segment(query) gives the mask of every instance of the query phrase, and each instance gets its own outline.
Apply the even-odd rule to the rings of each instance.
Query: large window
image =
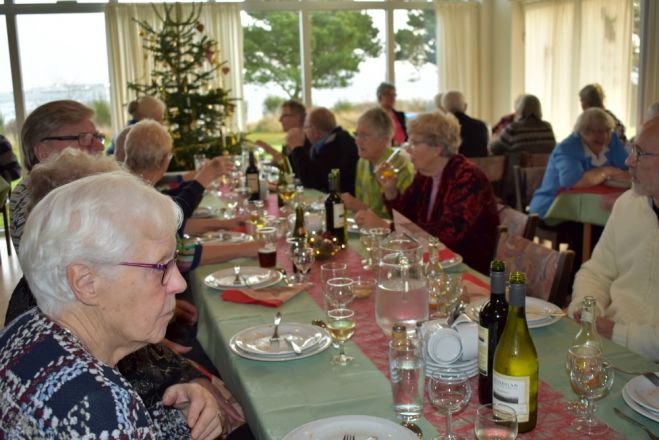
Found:
[[[0,134],[6,135],[16,150],[17,143],[16,138],[15,112],[13,92],[8,50],[6,26],[5,20],[0,20]]]

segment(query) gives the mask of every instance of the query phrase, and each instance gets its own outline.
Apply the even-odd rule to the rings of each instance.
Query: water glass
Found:
[[[393,341],[389,341],[389,368],[394,410],[398,418],[405,427],[419,419],[423,408],[423,401],[425,377],[425,364],[420,345],[411,340],[404,346],[397,346]]]
[[[447,370],[446,372],[432,375],[428,382],[428,395],[431,403],[442,414],[446,414],[446,425],[447,431],[446,435],[439,436],[437,440],[462,440],[464,437],[456,435],[452,432],[451,419],[452,414],[460,411],[470,402],[472,390],[469,379],[465,374],[457,370],[453,371]]]
[[[311,268],[315,260],[314,249],[310,247],[304,242],[295,247],[292,252],[292,260],[297,270],[298,282],[303,283],[307,281],[307,274]]]
[[[491,403],[479,406],[476,413],[474,432],[478,440],[515,440],[518,432],[518,426],[517,417],[514,409],[507,405],[496,403]]]
[[[369,229],[365,229],[360,232],[360,241],[366,253],[367,258],[362,261],[363,269],[368,270],[372,269],[373,263],[373,253],[377,246],[377,237],[374,235],[369,233]]]
[[[329,263],[325,263],[320,266],[321,276],[321,286],[323,290],[324,294],[326,290],[326,284],[328,280],[332,278],[345,277],[347,276],[347,264],[343,263],[337,263],[331,262]]]
[[[327,315],[327,321],[326,326],[332,338],[333,342],[337,344],[340,351],[338,355],[334,356],[331,360],[332,365],[344,366],[348,365],[354,358],[345,354],[344,343],[353,336],[356,328],[355,314],[353,310],[346,308],[333,308],[328,310]]]
[[[324,297],[326,306],[328,310],[334,308],[345,308],[354,300],[353,281],[351,278],[343,277],[339,277],[335,278],[332,278],[327,281]]]

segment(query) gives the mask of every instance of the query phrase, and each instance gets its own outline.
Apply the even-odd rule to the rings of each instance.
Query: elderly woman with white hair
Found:
[[[55,189],[34,207],[25,225],[20,263],[38,306],[14,320],[0,335],[0,394],[4,397],[0,412],[0,430],[12,438],[112,438],[120,434],[129,438],[214,438],[222,434],[222,423],[217,406],[211,396],[201,402],[193,396],[201,387],[195,384],[179,384],[168,387],[163,396],[160,412],[148,412],[141,399],[116,368],[118,360],[147,345],[161,341],[175,308],[175,295],[183,291],[186,285],[176,266],[176,231],[182,219],[180,208],[170,199],[126,172],[116,171],[83,178]]]
[[[600,184],[610,179],[629,180],[629,175],[625,161],[628,155],[623,143],[613,131],[615,125],[613,120],[605,111],[600,108],[593,107],[586,110],[579,116],[574,128],[574,132],[555,147],[551,154],[541,186],[535,192],[530,204],[530,212],[537,213],[543,219],[560,189],[569,188],[586,188]]]
[[[411,185],[402,193],[397,189],[395,179],[379,175],[387,208],[397,210],[463,257],[465,262],[482,273],[487,273],[491,256],[493,255],[499,221],[493,188],[487,178],[479,168],[458,152],[460,141],[460,127],[454,115],[435,112],[420,115],[409,124],[410,158],[417,172]],[[361,211],[356,217],[359,224],[367,227],[382,226],[387,224],[370,211]]]

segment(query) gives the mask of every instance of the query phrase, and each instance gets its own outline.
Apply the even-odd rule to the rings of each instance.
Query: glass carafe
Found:
[[[400,323],[406,326],[409,331],[414,331],[417,321],[428,320],[428,296],[423,268],[422,254],[423,248],[418,242],[408,235],[395,232],[380,243],[379,250],[378,280],[375,303],[375,312],[377,324],[389,336],[393,323]]]

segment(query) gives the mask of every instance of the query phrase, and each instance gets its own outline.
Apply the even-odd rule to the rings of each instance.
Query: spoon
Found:
[[[274,332],[271,338],[270,337],[270,342],[278,342],[280,338],[278,334],[278,327],[281,321],[282,317],[281,313],[277,312],[274,319]]]
[[[240,266],[234,266],[233,270],[234,270],[235,277],[233,281],[234,286],[235,285],[239,285],[241,284],[240,271],[241,270]]]
[[[288,343],[296,354],[298,354],[298,355],[302,353],[302,351],[301,347],[297,344],[295,342],[292,335],[288,335],[283,338],[288,342]]]

